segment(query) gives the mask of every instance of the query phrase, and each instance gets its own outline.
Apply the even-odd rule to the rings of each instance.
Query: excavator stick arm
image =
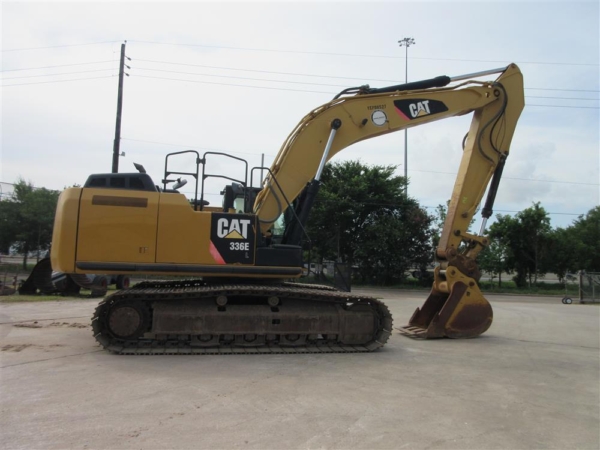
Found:
[[[455,338],[466,338],[478,336],[490,328],[493,318],[492,308],[477,286],[480,275],[476,260],[477,255],[490,241],[483,235],[484,225],[479,235],[470,234],[467,230],[488,186],[488,197],[482,212],[484,221],[491,216],[493,204],[518,118],[524,106],[523,85],[522,75],[517,68],[510,66],[493,85],[493,94],[499,101],[475,111],[470,130],[466,138],[461,162],[436,254],[440,266],[435,269],[432,290],[424,305],[416,310],[408,325],[400,330],[411,337],[434,338],[446,337]]]

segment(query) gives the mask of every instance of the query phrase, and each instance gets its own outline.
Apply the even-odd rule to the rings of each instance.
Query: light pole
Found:
[[[405,47],[405,83],[408,83],[408,59],[407,57],[408,53],[408,49],[410,46],[415,44],[415,40],[410,37],[406,37],[401,40],[397,41],[400,47]],[[405,129],[404,138],[404,176],[406,181],[405,192],[406,197],[407,195],[408,178],[407,165],[407,129]]]

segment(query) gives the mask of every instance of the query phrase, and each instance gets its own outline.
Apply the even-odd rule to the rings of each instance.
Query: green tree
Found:
[[[434,249],[438,246],[441,235],[447,215],[447,212],[450,201],[448,200],[445,205],[440,204],[435,208],[435,212],[433,218],[433,226],[432,245]]]
[[[387,285],[402,280],[406,271],[414,267],[425,268],[432,259],[431,239],[433,234],[431,227],[432,218],[416,204],[406,202],[403,207],[392,210],[375,213],[368,220],[369,224],[363,231],[355,256],[357,265],[363,280],[369,280],[382,285]]]
[[[513,270],[517,273],[514,279],[518,287],[530,286],[537,281],[537,277],[546,273],[548,266],[547,262],[550,255],[550,236],[551,230],[549,217],[546,211],[538,202],[516,214],[514,218],[498,215],[497,220],[490,228],[490,238],[498,240],[506,247],[505,258],[507,265],[507,270]]]
[[[508,265],[509,257],[509,249],[501,239],[492,239],[488,247],[484,248],[478,256],[478,262],[480,269],[492,275],[492,279],[498,276],[498,287],[502,287],[502,274],[512,272]]]
[[[322,185],[309,220],[310,238],[319,257],[327,259],[341,259],[349,263],[353,262],[357,243],[355,237],[362,231],[370,214],[376,211],[402,201],[404,184],[404,177],[393,177],[394,167],[377,166],[373,167],[366,166],[357,161],[350,161],[340,163],[326,164],[321,179]]]
[[[431,218],[418,205],[416,201],[405,196],[404,191],[406,183],[404,177],[394,176],[395,166],[366,166],[357,161],[327,164],[322,175],[322,185],[308,223],[308,230],[313,246],[314,252],[321,263],[325,259],[341,260],[351,265],[358,266],[364,277],[368,277],[367,272],[373,267],[386,268],[379,278],[388,283],[393,273],[399,276],[412,265],[431,259],[430,232]],[[422,251],[424,255],[414,256]],[[409,261],[408,266],[402,260]]]
[[[600,206],[597,206],[588,212],[585,216],[581,216],[574,222],[573,226],[567,229],[573,234],[573,239],[578,242],[577,247],[577,259],[578,269],[582,269],[591,272],[600,272]]]
[[[518,220],[506,215],[496,215],[496,220],[491,226],[488,234],[491,242],[489,249],[484,249],[480,257],[480,265],[483,270],[499,275],[499,288],[501,285],[501,273],[512,273],[515,268],[515,254],[512,246],[513,240],[519,233],[518,229],[519,225]]]
[[[548,254],[550,249],[549,245],[551,228],[550,225],[550,219],[544,208],[537,201],[532,207],[524,209],[516,215],[519,225],[519,233],[521,238],[516,242],[519,244],[517,248],[517,273],[519,268],[527,274],[529,286],[537,282],[538,275],[544,275],[547,271],[547,266]]]
[[[545,264],[549,271],[556,273],[560,282],[564,282],[567,272],[576,272],[582,267],[580,264],[580,257],[584,252],[584,244],[579,240],[573,227],[566,228],[558,228],[552,231],[549,236],[549,243],[550,251],[547,256],[547,260]]]
[[[20,179],[15,183],[13,196],[7,200],[1,201],[0,214],[0,232],[2,248],[6,250],[14,246],[20,252],[24,254],[23,267],[26,268],[28,253],[35,250],[39,252],[47,250],[51,243],[54,218],[59,192],[42,188],[36,189],[32,184]]]

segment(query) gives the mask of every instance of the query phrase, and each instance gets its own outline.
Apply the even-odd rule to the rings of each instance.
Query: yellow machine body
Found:
[[[195,211],[184,195],[175,193],[149,192],[99,188],[69,188],[62,193],[56,215],[51,262],[55,270],[70,273],[143,274],[180,276],[225,277],[296,278],[302,275],[302,267],[256,267],[256,221],[252,215],[222,212],[221,208],[205,208],[201,211]],[[231,253],[243,255],[228,263],[227,251],[217,247],[228,247]]]

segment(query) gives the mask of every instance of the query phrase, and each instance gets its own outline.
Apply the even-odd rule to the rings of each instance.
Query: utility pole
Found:
[[[405,83],[408,83],[408,47],[415,44],[415,39],[408,37],[406,37],[401,40],[397,41],[400,47],[405,47]],[[407,129],[405,129],[404,138],[404,176],[406,181],[405,192],[405,196],[407,196],[408,181],[407,160]]]
[[[119,79],[117,109],[115,135],[113,150],[112,167],[112,173],[118,173],[118,170],[120,151],[121,119],[123,95],[123,83],[124,75],[130,76],[124,73],[125,66],[129,69],[131,68],[125,65],[125,52],[126,40],[121,46]],[[132,59],[127,57],[128,61]]]

